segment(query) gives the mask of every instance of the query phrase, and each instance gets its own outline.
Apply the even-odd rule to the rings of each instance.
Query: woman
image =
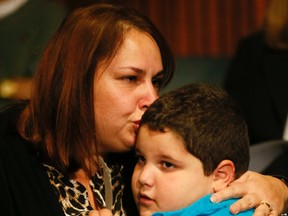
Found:
[[[0,184],[1,192],[1,214],[10,215],[44,215],[90,215],[105,207],[112,210],[113,215],[136,215],[129,190],[123,192],[125,184],[130,184],[131,172],[134,164],[129,152],[133,147],[141,116],[147,108],[158,96],[158,91],[169,82],[174,72],[174,64],[172,55],[167,45],[159,32],[151,22],[132,10],[110,5],[95,5],[79,9],[68,15],[46,48],[34,79],[31,101],[12,107],[0,115],[1,135],[0,162],[1,170]],[[279,194],[272,188],[263,195],[261,186],[270,188],[267,177],[261,176],[260,180],[241,183],[217,195],[219,199],[234,196],[247,195],[237,203],[240,210],[253,207],[263,199],[270,202],[276,199],[273,204],[279,213],[283,208],[283,202],[286,192]],[[259,215],[265,215],[268,211],[265,205],[259,205]],[[286,188],[279,180],[274,179],[276,189]],[[259,183],[259,190],[252,190],[252,194],[246,195],[248,190],[255,187]]]

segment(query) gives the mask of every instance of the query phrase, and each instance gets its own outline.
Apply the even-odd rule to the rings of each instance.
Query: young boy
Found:
[[[229,211],[230,204],[235,201],[234,199],[214,204],[210,202],[210,194],[228,186],[234,180],[247,171],[249,163],[249,146],[246,122],[241,116],[237,107],[223,90],[204,84],[191,84],[165,94],[153,103],[143,115],[136,143],[136,153],[138,160],[133,173],[132,182],[133,195],[141,216],[162,215],[180,216],[189,215],[232,215]],[[253,215],[254,209],[239,214],[242,215]]]

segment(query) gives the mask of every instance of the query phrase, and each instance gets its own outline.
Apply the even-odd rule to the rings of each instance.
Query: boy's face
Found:
[[[204,176],[203,169],[201,161],[189,153],[185,148],[182,140],[172,131],[167,129],[165,133],[151,130],[145,125],[140,128],[136,143],[136,153],[138,157],[138,161],[135,167],[132,179],[132,185],[133,195],[140,214],[142,216],[151,216],[152,213],[160,211],[167,211],[176,210],[187,206],[203,196],[213,192],[212,183],[212,177]]]

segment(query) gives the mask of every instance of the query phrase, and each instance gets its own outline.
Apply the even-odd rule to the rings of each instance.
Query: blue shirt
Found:
[[[234,215],[230,213],[229,209],[231,204],[237,201],[239,199],[231,199],[223,201],[219,203],[212,203],[210,200],[211,194],[208,195],[200,199],[189,206],[178,210],[167,212],[158,212],[153,214],[152,216],[192,216],[190,215],[197,216],[213,215],[216,216],[232,216]],[[253,215],[255,209],[251,209],[246,211],[238,213],[237,216],[249,216]]]

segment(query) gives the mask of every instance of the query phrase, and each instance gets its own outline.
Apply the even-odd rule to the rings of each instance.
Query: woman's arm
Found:
[[[230,208],[231,213],[236,214],[239,212],[255,207],[257,208],[252,216],[262,216],[264,215],[277,216],[284,212],[288,210],[288,186],[280,179],[272,176],[264,175],[254,172],[248,171],[238,179],[233,182],[230,186],[212,195],[211,201],[215,202],[219,202],[226,199],[230,198],[239,197],[243,197],[233,204]],[[273,209],[271,212],[269,209],[269,204]],[[268,203],[264,205],[258,205],[261,203]]]

